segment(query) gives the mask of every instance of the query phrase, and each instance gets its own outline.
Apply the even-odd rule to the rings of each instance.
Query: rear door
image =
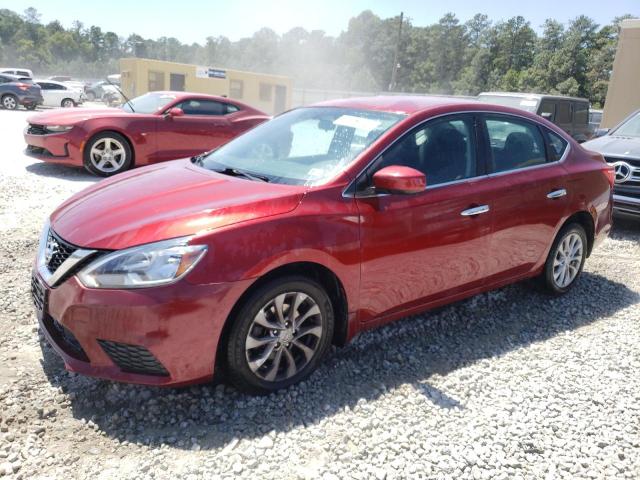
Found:
[[[567,142],[559,136],[525,118],[509,115],[488,113],[483,115],[480,125],[489,146],[486,156],[489,178],[487,182],[491,191],[492,218],[491,251],[491,272],[488,280],[490,284],[501,283],[526,275],[545,261],[547,253],[559,224],[566,215],[570,193],[565,170],[560,160],[567,147]],[[554,149],[551,136],[558,146]]]

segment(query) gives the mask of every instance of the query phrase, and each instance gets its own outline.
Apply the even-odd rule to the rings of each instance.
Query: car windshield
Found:
[[[539,100],[535,98],[528,98],[519,96],[497,95],[484,95],[480,94],[478,98],[479,101],[521,109],[532,113],[536,113],[538,108]]]
[[[163,93],[148,93],[141,96],[137,97],[126,103],[122,107],[123,111],[147,114],[157,113],[164,110],[166,106],[177,97],[174,95]],[[111,87],[115,90],[115,87]]]
[[[636,114],[625,122],[612,133],[617,136],[636,137],[640,137],[640,112],[637,112]]]
[[[297,185],[317,185],[325,183],[342,171],[367,147],[388,129],[406,116],[401,114],[333,107],[310,107],[293,110],[259,126],[213,152],[197,159],[197,163],[207,169],[233,174],[243,172],[272,182]]]

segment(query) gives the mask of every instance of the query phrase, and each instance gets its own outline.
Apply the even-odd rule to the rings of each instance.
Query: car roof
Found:
[[[0,72],[0,75],[9,78],[13,81],[20,81],[21,78],[25,78],[25,77],[21,75],[17,75],[5,73]]]
[[[55,84],[61,86],[66,86],[64,83],[59,81],[47,79],[34,79],[33,81],[36,83],[48,83]]]
[[[379,95],[381,96],[358,97],[325,101],[313,104],[313,106],[336,107],[349,108],[365,110],[373,110],[405,114],[409,115],[438,106],[461,105],[477,104],[480,103],[474,97],[462,97],[431,95]]]
[[[267,114],[258,109],[240,101],[226,97],[214,95],[195,92],[173,91],[153,91],[146,94],[163,94],[175,96],[176,100],[183,100],[191,98],[200,98],[212,100],[231,104],[246,110],[253,111],[256,113],[267,116]]]
[[[522,98],[533,99],[543,99],[570,100],[574,101],[589,102],[589,100],[585,98],[558,95],[554,95],[534,93],[512,92],[481,92],[478,96],[497,96]]]

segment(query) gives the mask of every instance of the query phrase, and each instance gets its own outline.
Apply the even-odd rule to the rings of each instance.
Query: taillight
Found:
[[[25,91],[29,89],[30,87],[30,85],[25,83],[16,83],[16,87],[17,87],[21,90]]]
[[[604,171],[607,178],[609,182],[611,188],[613,188],[615,183],[615,172],[614,167],[608,165],[606,166]]]

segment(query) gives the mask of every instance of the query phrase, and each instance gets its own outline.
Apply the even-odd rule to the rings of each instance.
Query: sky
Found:
[[[78,19],[87,26],[96,25],[125,37],[132,33],[137,33],[145,38],[174,37],[185,43],[203,43],[208,36],[225,36],[233,40],[250,36],[260,28],[268,27],[281,34],[297,26],[310,30],[319,29],[334,37],[347,28],[349,19],[368,9],[385,19],[397,15],[402,11],[411,19],[413,25],[422,26],[434,23],[447,12],[453,12],[463,23],[477,13],[486,13],[493,22],[522,14],[538,32],[545,19],[551,17],[564,23],[581,14],[586,14],[600,24],[607,24],[616,16],[629,13],[640,17],[640,0],[530,0],[526,1],[416,0],[317,0],[313,2],[302,0],[176,0],[112,0],[106,1],[64,0],[60,1],[30,0],[18,2],[14,0],[0,0],[0,7],[20,12],[31,5],[40,12],[44,23],[58,19],[66,28]]]

